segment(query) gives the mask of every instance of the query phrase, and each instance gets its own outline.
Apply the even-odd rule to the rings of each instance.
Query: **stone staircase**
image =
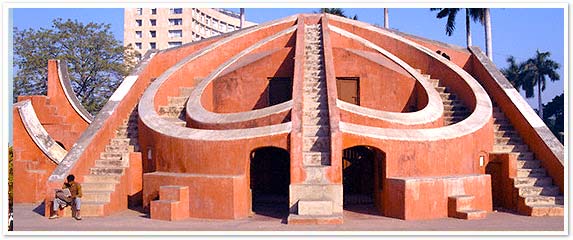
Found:
[[[443,85],[439,79],[433,79],[430,75],[426,74],[421,74],[425,77],[428,78],[432,85],[440,95],[442,99],[444,108],[444,126],[451,125],[459,122],[468,117],[470,113],[461,100],[458,99],[456,94],[452,92],[450,88]],[[418,73],[422,70],[417,69]]]
[[[500,109],[494,105],[493,111],[495,142],[493,152],[498,153],[506,153],[510,152],[519,153],[517,164],[517,176],[514,180],[514,196],[517,203],[517,209],[520,214],[535,216],[563,216],[563,197],[560,193],[560,189],[552,183],[552,178],[547,175],[546,171],[541,165],[540,160],[535,159],[534,155],[527,146]]]
[[[185,115],[185,104],[191,93],[195,87],[180,87],[179,92],[179,96],[168,96],[168,105],[164,106],[160,106],[158,112],[160,116],[174,124],[184,127],[186,126]]]
[[[327,101],[327,92],[323,53],[322,32],[320,23],[312,25],[305,25],[304,73],[303,102],[303,115],[302,119],[303,127],[303,167],[306,174],[306,178],[303,183],[302,189],[304,189],[298,199],[296,214],[291,214],[288,220],[289,224],[306,223],[340,223],[343,217],[333,213],[333,202],[325,191],[320,189],[327,189],[330,184],[326,177],[326,171],[330,166],[330,149],[331,141],[330,137],[329,116]]]
[[[448,216],[450,217],[469,220],[481,219],[486,218],[487,212],[483,210],[477,210],[473,207],[474,203],[475,196],[471,195],[457,195],[453,196],[448,196]]]
[[[123,124],[117,128],[115,138],[111,139],[109,144],[105,147],[105,151],[100,154],[100,159],[96,160],[94,166],[90,170],[90,174],[84,176],[83,183],[81,183],[83,193],[81,209],[82,216],[103,216],[116,211],[127,208],[127,195],[118,190],[121,186],[121,181],[125,181],[124,176],[129,165],[129,158],[130,152],[139,152],[137,119],[138,117],[136,106],[130,115],[128,119],[124,120]],[[64,212],[64,216],[71,216],[71,208],[66,208]]]

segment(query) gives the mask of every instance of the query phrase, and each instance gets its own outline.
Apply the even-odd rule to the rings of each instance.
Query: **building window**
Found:
[[[154,15],[158,14],[157,13],[157,9],[156,8],[152,8],[151,10],[151,14]]]
[[[173,14],[182,14],[182,8],[170,8],[170,13]]]
[[[137,15],[142,15],[142,8],[137,8],[136,11],[137,11]]]
[[[201,15],[201,22],[204,23],[205,21],[205,17],[202,13]]]
[[[150,31],[150,34],[151,38],[155,38],[156,36],[156,32],[157,31],[154,30]]]
[[[140,42],[136,42],[135,44],[137,49],[142,49],[142,43]]]
[[[154,42],[150,42],[150,49],[156,49],[156,43]]]
[[[137,21],[136,19],[136,26],[142,26],[142,20],[138,19]]]
[[[156,26],[156,19],[150,19],[150,25],[152,26]]]
[[[234,29],[232,25],[228,25],[227,28],[227,32],[230,32],[234,30],[232,29]]]
[[[171,48],[172,47],[177,47],[182,45],[182,42],[168,42],[168,46]]]
[[[182,25],[182,19],[180,18],[176,18],[178,19],[169,19],[169,25]]]
[[[136,38],[142,38],[142,31],[137,31],[135,32]]]
[[[169,30],[168,32],[169,38],[181,38],[182,36],[182,30]]]

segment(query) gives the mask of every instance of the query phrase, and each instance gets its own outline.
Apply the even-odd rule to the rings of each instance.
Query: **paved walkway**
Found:
[[[17,204],[14,208],[14,231],[66,231],[73,229],[80,231],[108,231],[101,234],[115,234],[109,231],[382,231],[374,234],[393,234],[387,231],[400,231],[400,235],[407,231],[563,231],[564,223],[563,217],[528,217],[502,212],[489,213],[486,219],[469,221],[450,218],[431,220],[406,221],[374,215],[371,208],[358,208],[353,211],[344,211],[344,224],[338,225],[291,225],[283,224],[284,220],[275,213],[271,213],[265,215],[257,214],[250,218],[238,220],[212,220],[190,219],[172,222],[157,220],[151,220],[146,214],[132,210],[128,210],[106,217],[85,217],[80,222],[70,218],[63,218],[50,220],[39,214],[43,212],[43,205]],[[201,232],[189,232],[181,234],[201,234]],[[337,234],[356,234],[356,232],[336,233]],[[135,235],[142,233],[131,232]],[[547,232],[544,234],[556,234]]]

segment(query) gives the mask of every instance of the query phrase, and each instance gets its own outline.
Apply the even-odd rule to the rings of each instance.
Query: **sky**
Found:
[[[498,68],[503,68],[507,66],[506,60],[508,56],[513,55],[520,62],[533,57],[536,51],[550,51],[552,60],[560,64],[559,74],[562,80],[554,82],[547,81],[547,89],[542,93],[543,103],[549,102],[556,96],[564,92],[565,77],[564,68],[565,53],[564,48],[564,10],[557,8],[491,8],[491,13],[493,48],[493,59]],[[14,8],[11,12],[12,26],[21,29],[29,29],[50,28],[52,20],[56,18],[77,20],[85,23],[89,22],[106,23],[111,24],[111,30],[116,38],[123,43],[123,8],[44,8],[40,9],[28,8]],[[458,13],[454,34],[450,36],[445,35],[445,25],[446,19],[436,19],[436,13],[426,8],[389,8],[389,27],[407,33],[460,46],[465,46],[465,11]],[[319,8],[246,8],[246,20],[261,23],[299,13],[313,13]],[[357,15],[358,20],[372,24],[383,25],[383,8],[343,8],[346,15],[351,16]],[[485,52],[483,25],[471,22],[473,45],[478,46]],[[534,108],[537,108],[537,98],[530,98],[526,101]],[[238,8],[228,8],[232,10],[238,13]],[[525,91],[520,91],[523,97]]]

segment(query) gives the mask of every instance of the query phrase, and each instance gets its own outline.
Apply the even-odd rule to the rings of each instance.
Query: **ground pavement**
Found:
[[[287,216],[275,211],[261,211],[250,218],[237,220],[215,220],[189,219],[173,222],[157,220],[151,220],[147,214],[131,209],[106,217],[85,217],[80,221],[69,218],[62,218],[50,220],[42,216],[44,205],[16,204],[14,208],[14,231],[64,231],[75,229],[79,231],[107,231],[101,234],[114,234],[108,231],[186,231],[180,234],[201,234],[201,231],[381,231],[373,233],[382,235],[391,234],[397,234],[387,231],[396,231],[400,234],[417,233],[403,231],[563,231],[564,217],[528,217],[505,212],[493,212],[488,214],[487,218],[478,220],[464,220],[449,218],[430,220],[407,221],[375,215],[373,208],[356,206],[352,210],[344,209],[344,223],[340,225],[288,225],[284,223]],[[356,232],[334,233],[338,234],[356,234]],[[138,232],[129,232],[129,233],[137,236]],[[550,232],[544,232],[543,234],[555,234]],[[515,232],[512,234],[525,234],[519,232]],[[52,232],[46,234],[57,234]],[[486,234],[492,233],[482,232]]]

